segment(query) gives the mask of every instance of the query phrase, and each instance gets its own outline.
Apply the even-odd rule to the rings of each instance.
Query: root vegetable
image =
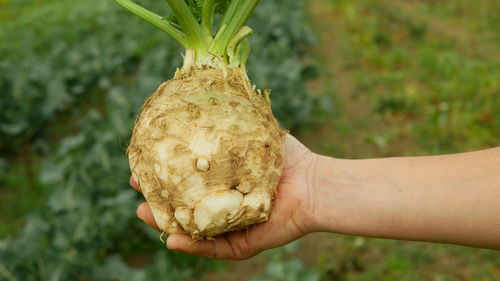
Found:
[[[250,28],[244,25],[259,1],[255,0],[234,0],[230,1],[202,0],[197,1],[167,0],[175,15],[165,18],[157,15],[128,0],[115,0],[121,5],[170,34],[186,48],[183,66],[171,80],[164,82],[146,102],[133,130],[133,135],[127,151],[133,177],[141,187],[145,197],[150,205],[157,224],[166,233],[187,233],[196,239],[208,238],[267,220],[282,169],[284,131],[280,127],[271,110],[268,90],[263,92],[251,86],[245,67],[250,48],[246,38],[251,32]],[[222,13],[221,24],[213,36],[211,31],[215,11]]]

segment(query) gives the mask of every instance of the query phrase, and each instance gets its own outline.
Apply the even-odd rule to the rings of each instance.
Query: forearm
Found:
[[[317,230],[374,237],[424,241],[432,241],[500,249],[500,148],[483,151],[453,155],[422,157],[410,157],[364,160],[342,160],[319,156],[317,163],[317,172],[313,185],[316,196],[312,205]]]

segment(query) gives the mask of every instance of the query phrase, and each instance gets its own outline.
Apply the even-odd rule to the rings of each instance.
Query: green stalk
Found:
[[[241,2],[246,0],[232,0],[232,1],[227,9],[223,15],[220,26],[227,25],[229,24],[229,22],[234,15],[238,9],[238,6],[241,5]]]
[[[248,20],[251,15],[258,4],[260,0],[233,0],[230,6],[226,12],[223,18],[221,25],[227,24],[227,26],[214,47],[213,53],[221,54],[225,53],[227,49],[229,44],[233,37]],[[233,4],[238,5],[236,11],[232,11],[231,7]]]
[[[128,10],[154,25],[167,33],[175,39],[182,45],[186,48],[188,47],[185,34],[181,31],[174,27],[170,22],[166,20],[162,17],[140,6],[129,0],[114,0]]]
[[[205,48],[207,44],[206,43],[201,36],[201,27],[191,11],[187,5],[184,0],[166,0],[174,13],[183,31],[186,36],[188,44],[188,48],[193,49],[198,52]]]
[[[215,35],[212,35],[212,30],[216,8],[220,4],[225,2],[225,0],[204,0],[202,7],[195,7],[191,1],[189,6],[185,0],[166,0],[173,12],[177,20],[176,24],[134,3],[130,0],[115,0],[121,5],[130,11],[163,30],[180,42],[187,50],[192,50],[189,54],[195,58],[195,65],[207,65],[213,67],[221,67],[221,58],[228,68],[232,68],[240,66],[245,70],[245,64],[250,51],[250,47],[246,38],[253,31],[248,27],[244,26],[258,4],[260,0],[232,0],[224,11],[222,11],[223,17]]]
[[[204,26],[208,31],[211,35],[212,30],[214,13],[215,11],[215,5],[214,0],[205,0],[203,4],[202,13],[202,17],[201,22],[203,27]]]
[[[249,44],[247,41],[242,43],[240,42],[245,39],[253,32],[249,27],[245,26],[244,25],[232,39],[229,44],[227,48],[227,52],[229,59],[229,66],[236,66],[241,65],[244,60],[245,62],[248,57],[249,52],[247,54],[246,51],[242,52],[247,46],[249,51]],[[245,56],[246,53],[246,58]]]

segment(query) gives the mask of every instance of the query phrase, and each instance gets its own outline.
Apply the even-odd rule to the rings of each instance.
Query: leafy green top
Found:
[[[221,59],[230,67],[240,66],[244,67],[250,51],[250,46],[245,38],[253,31],[245,25],[260,0],[166,0],[173,11],[173,15],[162,17],[136,4],[130,0],[116,0],[120,5],[166,32],[178,41],[188,50],[194,50],[196,56],[195,60],[197,64],[217,66]],[[218,28],[213,32],[214,15],[223,14]]]

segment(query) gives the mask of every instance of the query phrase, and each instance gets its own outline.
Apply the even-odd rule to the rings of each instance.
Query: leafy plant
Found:
[[[194,277],[196,273],[215,267],[217,263],[166,251],[158,241],[158,235],[134,217],[139,198],[128,186],[129,169],[124,152],[134,120],[144,100],[182,61],[178,45],[141,21],[132,19],[113,1],[87,0],[72,1],[54,0],[45,2],[21,1],[10,2],[1,8],[0,45],[0,151],[17,151],[28,140],[39,145],[32,147],[43,155],[39,179],[47,188],[47,200],[43,208],[27,217],[24,228],[15,235],[0,241],[0,280],[183,280]],[[304,23],[306,17],[301,3],[278,0],[264,2],[256,11],[256,17],[250,24],[263,39],[253,35],[254,57],[249,67],[251,77],[260,87],[276,89],[271,96],[276,112],[287,128],[311,122],[311,108],[315,101],[304,88],[305,72],[311,66],[301,62],[312,41],[308,27]],[[149,252],[154,258],[144,258],[146,266],[138,269],[132,267],[128,257]],[[281,10],[269,21],[267,17],[270,9]],[[266,80],[261,72],[271,73],[276,79]],[[150,7],[157,7],[159,1],[143,1]],[[267,52],[267,44],[275,44],[276,52]],[[263,65],[273,64],[274,72]],[[8,162],[16,154],[7,155]],[[7,164],[3,169],[10,171]]]
[[[257,275],[251,278],[250,281],[319,281],[320,275],[316,271],[306,268],[302,261],[297,258],[291,258],[289,257],[298,251],[299,241],[295,241],[281,248],[273,250],[267,253],[269,260],[267,264],[264,276],[259,276]]]

